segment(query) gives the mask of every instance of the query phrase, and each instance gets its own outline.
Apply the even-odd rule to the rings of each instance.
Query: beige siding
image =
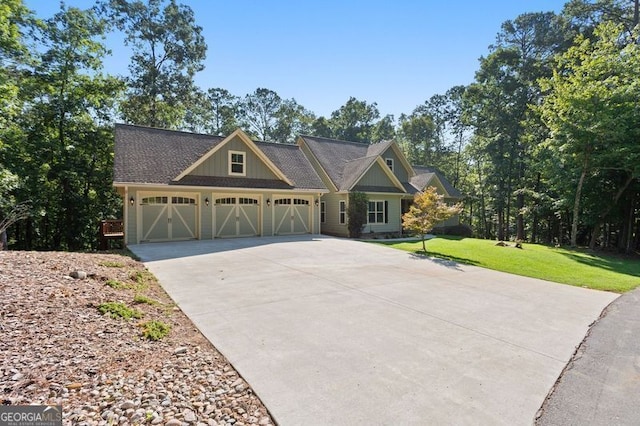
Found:
[[[189,175],[206,176],[229,176],[229,151],[235,151],[244,152],[246,157],[245,162],[245,177],[249,178],[272,179],[279,179],[249,147],[238,137],[237,137],[227,143],[218,151],[192,171]]]
[[[320,206],[315,206],[315,201],[319,199],[317,195],[306,192],[276,192],[260,190],[254,191],[240,191],[232,189],[211,191],[210,189],[192,189],[181,191],[156,189],[150,190],[143,187],[130,187],[128,191],[126,224],[125,234],[126,244],[140,244],[140,235],[142,231],[139,221],[144,219],[141,214],[142,210],[140,205],[142,197],[153,196],[183,196],[187,194],[191,197],[197,197],[197,238],[206,240],[214,238],[214,206],[216,198],[235,197],[257,198],[259,202],[259,232],[261,236],[269,236],[274,235],[273,222],[274,202],[275,198],[301,198],[309,201],[309,233],[320,233]],[[130,206],[128,198],[134,196],[134,205]],[[266,199],[270,199],[271,206],[267,206]],[[209,206],[204,202],[209,199]]]
[[[348,236],[348,229],[346,224],[339,224],[339,201],[345,201],[345,206],[348,207],[348,198],[347,194],[339,194],[334,192],[332,193],[324,194],[320,200],[325,202],[326,210],[326,219],[325,223],[321,224],[321,231],[326,234],[340,236]]]
[[[407,182],[409,178],[407,171],[394,151],[392,147],[389,147],[381,156],[385,161],[386,165],[386,159],[389,158],[393,159],[394,165],[394,169],[393,171],[396,177],[402,182]]]
[[[137,195],[134,189],[129,189],[127,197],[124,201],[127,205],[125,221],[125,244],[137,244],[137,237],[136,218],[138,205],[137,200]],[[129,200],[132,196],[134,199],[134,203],[132,207]]]

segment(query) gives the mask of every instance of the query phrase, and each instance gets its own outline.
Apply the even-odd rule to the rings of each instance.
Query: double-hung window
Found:
[[[246,176],[246,157],[245,152],[233,151],[229,151],[229,175]]]
[[[393,173],[394,170],[394,159],[392,158],[386,158],[385,160],[386,164]]]
[[[339,204],[339,223],[341,224],[345,224],[346,222],[346,202],[344,201],[340,201]]]
[[[368,223],[372,224],[381,223],[385,223],[385,201],[378,201],[374,200],[368,202]]]

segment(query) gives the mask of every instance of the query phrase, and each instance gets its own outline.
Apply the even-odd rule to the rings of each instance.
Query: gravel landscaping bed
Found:
[[[50,404],[62,405],[64,424],[93,425],[121,424],[200,425],[268,425],[274,424],[263,404],[229,363],[201,334],[165,293],[154,278],[141,263],[122,255],[51,252],[24,252],[1,251],[0,258],[0,391],[3,405]],[[101,313],[108,302],[121,302],[119,306],[133,310],[135,318],[125,319],[115,314]],[[158,338],[167,325],[169,334],[155,341],[148,336]]]

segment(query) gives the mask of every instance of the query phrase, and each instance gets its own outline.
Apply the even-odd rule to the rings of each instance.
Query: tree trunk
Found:
[[[596,243],[601,233],[602,224],[599,220],[594,227],[592,233],[589,245],[589,249],[591,250],[595,250]]]
[[[480,191],[481,213],[482,226],[484,234],[484,239],[488,239],[490,235],[486,218],[486,207],[485,200],[484,185],[482,179],[482,174],[480,162],[478,159],[477,163],[478,181],[479,179]]]
[[[571,247],[577,247],[577,235],[579,215],[580,203],[582,190],[585,178],[587,173],[588,163],[588,154],[585,154],[582,170],[576,191],[576,194],[574,203],[572,224],[571,231]]]
[[[526,239],[524,223],[524,217],[523,213],[524,205],[524,194],[518,193],[516,201],[517,212],[516,225],[516,239],[522,241]]]
[[[498,240],[503,241],[505,240],[504,223],[504,212],[503,207],[499,207],[498,209],[497,216],[497,236]]]
[[[624,245],[623,249],[626,254],[632,254],[634,250],[633,249],[633,236],[635,217],[635,194],[631,194],[627,205],[626,214],[626,218],[623,229],[624,229]]]
[[[534,244],[537,242],[538,226],[538,201],[538,196],[540,188],[541,173],[539,171],[537,174],[536,184],[535,188],[536,196],[534,203],[533,215],[532,232],[531,240]]]
[[[625,182],[618,190],[614,196],[613,201],[607,204],[607,208],[599,215],[598,220],[594,228],[594,232],[592,233],[590,242],[589,247],[592,251],[595,247],[596,241],[600,235],[600,231],[602,224],[609,214],[613,208],[613,207],[617,205],[621,197],[633,181],[635,177],[632,172]]]

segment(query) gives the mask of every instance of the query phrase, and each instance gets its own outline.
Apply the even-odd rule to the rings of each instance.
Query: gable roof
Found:
[[[363,176],[389,147],[395,145],[393,141],[386,141],[370,145],[363,143],[339,140],[321,137],[302,135],[300,138],[320,164],[333,184],[338,190],[347,191],[353,188]],[[406,185],[398,181],[394,174],[389,170],[390,179],[400,192],[404,192]],[[381,191],[386,189],[390,192],[396,192],[389,188],[377,188]],[[410,174],[414,171],[410,168]]]
[[[327,189],[299,147],[290,145],[250,141],[260,156],[265,158],[272,168],[278,171],[277,176],[281,175],[286,179],[254,179],[246,177],[206,176],[196,176],[185,174],[186,170],[193,170],[193,165],[200,163],[223,145],[230,138],[122,124],[115,124],[114,184],[159,184],[227,187],[243,187],[285,189],[311,189],[326,192]]]
[[[179,181],[220,150],[228,143],[237,137],[253,152],[257,155],[260,160],[280,179],[293,186],[293,184],[282,171],[277,168],[263,152],[258,149],[254,142],[250,139],[248,135],[238,128],[232,134],[228,136],[222,141],[211,148],[208,152],[193,163],[172,180]]]
[[[147,183],[166,184],[224,139],[217,136],[211,136],[130,125],[116,124],[115,128],[114,167],[114,182],[131,183]]]
[[[411,185],[419,191],[424,190],[435,178],[439,181],[447,193],[449,197],[456,198],[462,198],[462,195],[459,190],[454,187],[444,175],[441,171],[434,167],[422,166],[412,166],[416,173],[410,180]]]

